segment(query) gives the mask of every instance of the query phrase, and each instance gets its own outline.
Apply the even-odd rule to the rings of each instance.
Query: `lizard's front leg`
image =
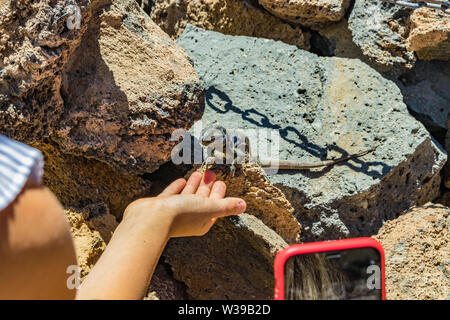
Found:
[[[237,161],[235,158],[230,165],[230,172],[232,177],[234,178],[235,176],[236,171],[237,167],[236,168]]]
[[[207,169],[208,170],[210,165],[215,164],[216,160],[216,158],[211,156],[209,157],[207,157],[204,161],[202,165],[202,169],[204,166],[206,172]]]
[[[214,154],[213,149],[206,148],[206,155],[204,152],[204,160],[203,160],[201,168],[203,169],[204,167],[205,171],[209,169],[210,165],[216,163],[216,159]]]

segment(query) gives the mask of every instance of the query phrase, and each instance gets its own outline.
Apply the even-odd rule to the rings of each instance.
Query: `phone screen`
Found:
[[[286,260],[284,271],[284,296],[286,300],[382,300],[382,291],[381,256],[378,250],[372,247],[362,247],[364,248],[347,249],[343,250],[294,255]]]

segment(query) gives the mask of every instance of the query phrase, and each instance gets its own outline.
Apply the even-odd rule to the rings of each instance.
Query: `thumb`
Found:
[[[207,209],[210,214],[212,218],[218,218],[232,215],[236,215],[242,213],[246,210],[246,205],[245,201],[239,198],[231,198],[218,199],[208,199],[207,203],[208,209]]]

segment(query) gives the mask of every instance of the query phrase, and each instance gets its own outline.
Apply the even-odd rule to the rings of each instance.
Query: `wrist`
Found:
[[[156,229],[159,232],[167,232],[168,237],[175,215],[175,213],[171,210],[170,206],[164,205],[159,198],[143,198],[134,201],[128,205],[124,212],[122,222],[119,224],[124,224],[130,226],[135,232],[138,230],[143,230],[148,236],[148,233],[155,233]]]

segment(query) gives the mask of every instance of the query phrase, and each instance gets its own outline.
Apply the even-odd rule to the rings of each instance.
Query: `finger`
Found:
[[[182,191],[186,184],[186,180],[184,178],[180,178],[174,181],[159,194],[158,196],[167,196],[179,194]]]
[[[200,172],[196,171],[197,172],[192,173],[187,182],[181,194],[195,194],[200,184],[202,178],[202,174]]]
[[[210,170],[206,170],[201,180],[200,185],[197,190],[196,195],[207,197],[210,195],[211,190],[216,178],[216,174]]]
[[[222,199],[225,197],[226,191],[226,184],[222,181],[217,181],[213,184],[209,197],[212,199]]]
[[[239,198],[227,198],[221,199],[213,200],[212,198],[208,205],[209,206],[208,210],[212,218],[218,218],[232,215],[236,215],[244,212],[246,208],[246,204],[245,201]]]

